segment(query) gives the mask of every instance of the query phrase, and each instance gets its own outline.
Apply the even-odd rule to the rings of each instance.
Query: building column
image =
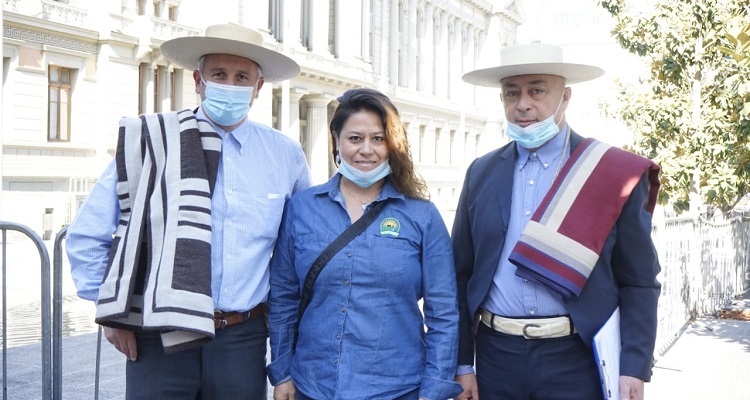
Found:
[[[357,60],[361,58],[361,51],[362,19],[362,0],[335,0],[335,15],[334,22],[336,26],[334,31],[335,49],[335,56],[339,59],[349,61]]]
[[[334,98],[328,95],[309,95],[302,98],[307,106],[307,136],[305,142],[305,154],[307,158],[310,169],[313,184],[319,184],[328,180],[329,176],[328,166],[330,157],[329,152],[328,111],[328,105]]]
[[[361,9],[361,33],[360,56],[364,62],[370,62],[371,58],[370,49],[370,38],[369,34],[370,30],[372,16],[370,10],[371,12],[371,0],[362,0]]]
[[[396,86],[398,85],[399,69],[399,64],[400,36],[398,30],[400,17],[398,13],[399,7],[399,0],[390,0],[389,39],[389,74],[390,84]]]
[[[474,129],[465,131],[464,135],[463,154],[464,158],[466,165],[477,157],[476,149],[476,128]],[[485,125],[485,130],[490,129],[489,124]]]
[[[462,21],[457,18],[452,18],[450,25],[451,27],[449,41],[449,67],[450,73],[447,79],[449,87],[448,94],[449,99],[457,98],[460,94],[458,88],[458,82],[462,67],[462,52],[461,46],[462,28]]]
[[[421,34],[421,50],[420,63],[419,67],[421,70],[420,74],[421,78],[418,84],[418,90],[425,91],[432,94],[433,77],[434,49],[434,25],[433,20],[434,6],[431,4],[427,4],[423,15],[424,19],[423,30]]]
[[[466,34],[464,38],[464,47],[465,51],[463,59],[463,70],[461,75],[475,69],[475,65],[474,63],[475,57],[474,53],[475,43],[474,39],[475,33],[475,27],[469,24],[466,28]],[[459,85],[464,88],[463,92],[462,99],[474,99],[474,85],[469,85],[467,84],[461,85],[461,80],[459,77]]]
[[[148,68],[144,68],[145,72],[144,80],[145,84],[142,96],[146,96],[140,100],[143,102],[143,113],[151,113],[155,112],[157,106],[154,100],[155,94],[157,90],[156,83],[157,85],[157,73],[158,65],[155,63],[149,63]]]
[[[308,20],[309,28],[309,47],[310,51],[319,54],[330,55],[328,44],[329,20],[329,0],[310,0],[310,19]]]
[[[290,118],[290,102],[289,96],[290,84],[288,79],[280,83],[280,87],[274,89],[273,91],[274,97],[278,98],[277,118],[276,125],[277,129],[286,135],[289,135],[288,130]]]
[[[417,57],[417,24],[413,22],[417,20],[417,0],[408,0],[408,14],[407,21],[409,21],[408,25],[407,58],[407,73],[406,77],[407,81],[405,86],[415,91],[417,83],[416,81]]]
[[[288,132],[283,132],[288,136],[300,143],[302,142],[300,127],[300,99],[305,95],[309,93],[308,91],[296,88],[292,88],[289,93],[290,113],[290,118],[288,128]]]
[[[448,91],[448,65],[449,61],[448,54],[448,14],[444,11],[440,11],[438,17],[435,29],[436,38],[435,49],[436,56],[434,62],[434,94],[439,97],[446,98]]]
[[[301,34],[300,29],[301,23],[301,13],[302,13],[300,1],[285,1],[281,3],[284,9],[282,14],[283,19],[280,23],[284,25],[283,30],[283,40],[285,45],[293,47],[301,47]]]
[[[475,69],[481,66],[481,55],[485,40],[486,36],[486,32],[483,30],[479,30],[476,35],[474,46],[474,59],[473,61]],[[471,85],[472,87],[473,104],[479,104],[479,93],[478,89],[475,85]]]

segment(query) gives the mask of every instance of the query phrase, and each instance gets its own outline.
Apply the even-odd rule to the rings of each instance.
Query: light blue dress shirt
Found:
[[[269,297],[270,342],[273,361],[268,367],[269,380],[275,385],[291,377],[298,390],[310,397],[318,399],[392,399],[419,388],[419,396],[429,399],[446,399],[461,392],[460,386],[453,382],[457,360],[457,328],[458,318],[455,276],[450,238],[440,214],[432,202],[405,198],[387,180],[377,201],[389,199],[381,214],[367,229],[336,254],[322,271],[315,284],[311,301],[302,319],[296,353],[292,353],[293,328],[296,321],[302,283],[312,263],[331,241],[352,224],[339,188],[340,174],[336,175],[326,183],[295,195],[288,205],[271,266],[271,291]],[[424,319],[418,302],[423,299]]]
[[[309,170],[300,145],[277,131],[261,124],[247,120],[230,133],[210,123],[222,139],[221,159],[212,201],[212,220],[211,275],[212,295],[215,309],[223,311],[244,311],[266,301],[269,285],[269,262],[276,241],[285,203],[294,193],[310,186]],[[114,160],[99,179],[67,231],[66,249],[70,261],[72,276],[80,297],[95,301],[106,266],[114,232],[119,219],[119,207],[116,190],[117,176]],[[199,108],[195,117],[208,120]]]
[[[514,170],[510,218],[504,244],[498,244],[503,246],[498,267],[495,273],[488,297],[483,307],[494,314],[510,317],[545,316],[566,315],[567,311],[561,296],[547,287],[516,276],[516,266],[509,262],[508,258],[526,225],[549,190],[559,170],[569,157],[570,149],[566,139],[570,129],[566,126],[554,138],[538,149],[532,152],[520,146],[516,145],[518,155]]]

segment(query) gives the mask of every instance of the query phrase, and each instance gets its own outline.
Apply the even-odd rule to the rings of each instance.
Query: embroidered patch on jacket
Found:
[[[383,235],[393,236],[395,237],[399,236],[400,224],[398,220],[394,218],[385,218],[380,224],[380,234]]]

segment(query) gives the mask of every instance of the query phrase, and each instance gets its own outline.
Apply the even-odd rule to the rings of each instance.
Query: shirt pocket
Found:
[[[278,233],[286,200],[285,196],[272,193],[268,193],[253,198],[251,203],[246,206],[248,210],[246,221],[253,221],[252,235],[261,238],[276,240]]]
[[[386,277],[394,277],[403,275],[406,272],[409,265],[418,266],[419,264],[418,252],[409,241],[405,239],[388,237],[372,236],[373,243],[371,260],[373,269]]]

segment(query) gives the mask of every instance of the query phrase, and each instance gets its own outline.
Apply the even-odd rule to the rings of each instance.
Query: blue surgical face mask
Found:
[[[205,99],[202,103],[203,110],[210,119],[220,126],[231,126],[239,122],[246,117],[249,112],[255,86],[238,86],[221,84],[213,82],[206,81],[201,78],[205,86]]]
[[[369,171],[361,171],[351,166],[342,158],[341,158],[338,172],[361,188],[367,188],[384,178],[392,172],[391,168],[387,160],[385,161],[377,167]]]
[[[541,146],[555,136],[560,130],[556,121],[555,117],[562,103],[562,95],[556,110],[551,116],[542,121],[537,122],[527,126],[522,127],[507,120],[507,126],[505,132],[508,137],[516,142],[521,146],[527,149],[534,149]]]

